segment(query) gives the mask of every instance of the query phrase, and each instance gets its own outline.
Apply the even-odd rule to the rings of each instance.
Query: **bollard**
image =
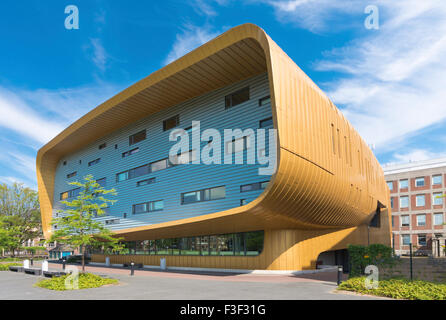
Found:
[[[134,262],[131,262],[130,266],[131,264],[131,274],[129,275],[133,276],[134,274]]]
[[[66,259],[63,259],[63,270],[65,270],[66,264]]]
[[[31,266],[33,266],[33,258],[31,258],[30,261]]]
[[[341,283],[341,280],[343,271],[343,267],[342,266],[338,266],[337,281],[337,282],[338,287]]]

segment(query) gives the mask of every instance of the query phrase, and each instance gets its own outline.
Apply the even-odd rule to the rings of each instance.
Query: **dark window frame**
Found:
[[[266,96],[262,98],[259,99],[259,103],[258,104],[259,106],[263,106],[264,105],[263,102],[267,100],[270,100],[271,98],[271,96],[269,95],[267,96]]]
[[[74,171],[74,172],[67,174],[67,179],[69,179],[73,177],[77,176],[77,171]]]
[[[129,136],[129,145],[132,145],[140,142],[145,140],[147,137],[147,130],[145,129],[142,130],[136,133]],[[134,141],[136,140],[135,138],[139,136],[137,135],[142,135],[143,133],[143,138],[138,139],[140,140]]]
[[[153,212],[163,211],[164,209],[164,199],[160,199],[162,200],[157,200],[151,201],[135,204],[132,205],[132,215],[143,214]],[[161,209],[156,209],[150,210],[150,204],[153,204],[153,208],[156,202],[163,202],[163,208]],[[139,206],[137,205],[146,205],[147,210],[142,212],[135,212],[135,206]]]
[[[171,117],[167,119],[163,120],[163,131],[167,131],[177,127],[180,125],[180,115],[178,114],[176,115]],[[170,121],[173,120],[175,121],[175,125],[170,127],[168,127],[168,122]]]
[[[230,94],[225,96],[225,109],[229,109],[250,100],[250,87],[248,86],[234,92]],[[234,104],[233,100],[235,95],[241,94],[245,91],[247,91],[247,99],[242,101],[235,104]]]
[[[101,159],[102,158],[98,158],[94,160],[89,162],[88,165],[90,167],[99,163],[100,163]]]
[[[219,186],[191,191],[181,193],[180,198],[181,205],[185,205],[189,204],[196,203],[211,201],[225,199],[226,197],[226,185],[221,185]],[[225,190],[225,196],[220,198],[212,199],[210,197],[211,191],[212,189],[216,189],[218,188],[224,188]],[[193,201],[189,202],[184,202],[184,195],[190,193],[200,193],[200,200]],[[206,199],[206,191],[210,192],[209,193],[209,199]]]
[[[273,120],[273,119],[274,118],[270,117],[259,121],[259,128],[263,128],[267,127],[272,126],[274,125]],[[270,124],[264,125],[265,122],[268,123],[270,122]]]

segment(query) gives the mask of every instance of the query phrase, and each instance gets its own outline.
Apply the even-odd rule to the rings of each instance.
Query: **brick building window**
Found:
[[[416,206],[418,207],[425,206],[425,195],[416,195]]]
[[[388,182],[387,183],[388,187],[390,191],[393,191],[393,183],[394,182],[390,181]]]
[[[433,193],[433,204],[436,205],[442,205],[443,203],[442,192],[438,192],[440,193]]]
[[[408,188],[408,179],[403,179],[399,181],[400,189],[403,189]]]
[[[416,218],[417,222],[417,226],[425,226],[426,224],[426,215],[424,214],[420,214],[422,215],[417,215]]]
[[[421,187],[425,186],[425,181],[424,177],[420,177],[422,178],[416,178],[415,181],[415,186],[417,187]]]
[[[422,246],[426,246],[427,242],[426,239],[426,235],[422,234],[418,234],[418,245]]]
[[[441,185],[442,183],[442,175],[434,175],[432,181],[433,181],[432,184],[435,185]]]
[[[408,215],[403,215],[405,216],[401,216],[401,225],[402,227],[406,227],[407,225],[407,228],[410,224],[410,220]]]
[[[405,245],[409,245],[411,243],[410,240],[410,236],[409,234],[405,234],[401,236],[402,238],[402,244]]]
[[[400,198],[400,208],[408,208],[409,206],[409,200],[408,196],[403,196],[401,197]]]
[[[443,225],[444,221],[443,217],[443,213],[434,213],[434,225]]]

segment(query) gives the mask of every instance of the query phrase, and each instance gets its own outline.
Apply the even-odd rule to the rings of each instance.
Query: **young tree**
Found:
[[[113,233],[101,222],[95,220],[96,217],[105,214],[104,208],[116,202],[116,200],[111,200],[103,197],[107,195],[117,195],[115,189],[107,190],[94,180],[93,175],[87,175],[84,179],[83,183],[75,181],[68,184],[80,187],[80,192],[76,199],[69,201],[61,201],[68,208],[59,212],[61,217],[53,219],[52,224],[58,225],[48,242],[56,241],[80,248],[82,256],[82,272],[85,272],[85,250],[87,246],[96,247],[104,246],[115,251],[122,250],[121,238],[113,237]]]
[[[19,237],[20,233],[19,229],[15,225],[15,224],[10,221],[11,217],[0,216],[0,249],[2,249],[11,252],[14,257],[14,251],[20,248],[21,244]]]
[[[32,240],[42,235],[40,209],[37,192],[18,183],[14,183],[11,187],[5,184],[0,184],[0,216],[4,230],[8,230],[8,237],[10,237],[9,245],[9,249],[14,255],[14,251],[18,249],[29,240]]]

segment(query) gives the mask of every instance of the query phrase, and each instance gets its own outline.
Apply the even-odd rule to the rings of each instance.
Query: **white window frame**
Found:
[[[424,187],[425,185],[425,177],[417,177],[419,178],[415,178],[415,187]],[[418,180],[419,181],[422,180],[423,184],[419,186],[418,184]]]
[[[400,208],[409,208],[409,197],[407,196],[401,196],[400,198],[399,205],[400,203]],[[407,206],[403,206],[402,203],[402,199],[404,199],[402,198],[407,199]]]
[[[399,189],[403,189],[408,188],[409,184],[409,183],[408,179],[403,179],[399,180]],[[401,185],[402,180],[403,181],[406,181],[407,182],[407,186],[403,188]]]
[[[416,217],[416,222],[417,226],[426,226],[426,214],[417,214]],[[420,224],[419,220],[419,216],[420,217],[423,216],[424,216],[424,224]]]
[[[444,223],[444,214],[442,213],[435,213],[433,214],[434,216],[434,225],[443,225]],[[441,223],[437,224],[436,221],[436,217],[437,217],[440,216],[441,218]]]
[[[426,204],[426,198],[425,194],[420,194],[415,196],[416,202],[416,207],[424,207]],[[423,201],[424,203],[423,204],[419,204],[419,200],[418,202],[419,197],[421,198],[422,196],[424,200]]]
[[[443,205],[443,199],[442,197],[437,199],[436,197],[439,196],[443,196],[443,193],[441,192],[435,192],[434,194],[433,192],[432,198],[433,196],[432,201],[433,205]],[[440,201],[442,203],[436,203],[436,201]]]

